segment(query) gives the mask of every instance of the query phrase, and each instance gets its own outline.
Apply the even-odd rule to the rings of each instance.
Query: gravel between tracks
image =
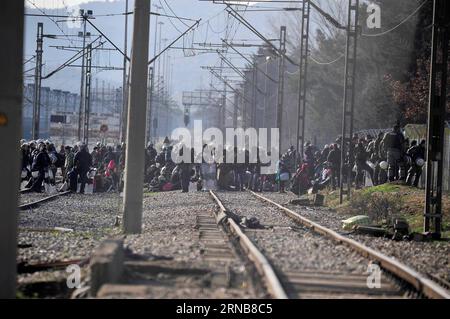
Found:
[[[279,209],[265,204],[248,193],[237,192],[233,193],[226,193],[222,192],[218,194],[226,207],[242,217],[256,217],[263,226],[271,228],[263,230],[246,230],[247,235],[270,261],[277,268],[283,271],[308,270],[353,273],[366,273],[368,264],[367,260],[344,246],[333,243],[328,239],[296,224],[290,219],[281,213]]]
[[[126,243],[131,249],[137,253],[145,255],[170,256],[178,260],[193,260],[200,257],[200,247],[198,241],[198,232],[196,229],[196,215],[203,212],[212,212],[214,209],[214,204],[207,193],[200,193],[163,192],[159,193],[149,193],[144,196],[143,230],[141,235],[135,235],[127,236]]]
[[[243,273],[246,265],[237,258],[225,261],[209,260],[204,259],[203,253],[207,248],[204,243],[200,241],[197,220],[198,215],[212,214],[217,207],[208,192],[197,192],[183,193],[177,191],[173,192],[151,193],[146,195],[144,199],[143,229],[142,234],[127,236],[125,244],[135,252],[143,256],[170,257],[176,263],[183,263],[195,268],[223,270],[228,268],[232,269],[237,273]],[[206,290],[194,288],[183,289],[174,287],[168,287],[163,294],[157,295],[163,298],[255,298],[253,289],[249,287],[240,289],[208,288]]]
[[[117,194],[101,194],[91,195],[69,194],[45,203],[33,209],[21,211],[19,217],[19,245],[32,245],[31,247],[19,249],[18,261],[24,261],[29,263],[46,262],[61,260],[84,258],[89,256],[93,248],[103,239],[115,233],[114,224],[118,210],[119,198]],[[63,230],[54,230],[55,226]]]
[[[88,258],[94,249],[106,238],[120,236],[121,228],[114,226],[122,198],[117,194],[98,194],[90,195],[70,194],[46,203],[30,210],[20,212],[18,261],[31,264]],[[229,267],[240,273],[244,272],[244,264],[238,259],[231,261],[208,261],[203,258],[204,245],[199,239],[199,232],[196,226],[198,214],[212,213],[217,207],[208,193],[196,192],[191,193],[171,192],[144,194],[143,234],[126,236],[124,244],[135,253],[140,254],[144,257],[166,257],[178,262],[186,263],[193,267],[206,268],[212,265],[219,268]],[[197,293],[192,289],[191,297],[195,295],[206,297],[235,298],[247,298],[255,296],[251,287],[243,289],[230,289],[202,290]],[[42,281],[63,280],[67,274],[63,271],[43,271],[19,275],[19,284],[27,284]],[[183,292],[168,288],[164,298],[180,298]],[[22,194],[21,203],[32,201],[44,196],[33,194]],[[54,230],[54,227],[64,228],[72,231]]]
[[[100,242],[119,233],[118,228],[114,228],[115,218],[117,216],[120,198],[118,194],[100,194],[90,195],[70,194],[56,198],[33,209],[21,211],[19,215],[19,225],[18,242],[19,246],[17,259],[18,263],[33,264],[50,263],[58,261],[68,261],[88,258]],[[18,277],[19,287],[40,282],[60,282],[66,280],[67,274],[63,268],[62,270],[55,270],[41,271],[30,273],[20,273]],[[30,193],[21,195],[21,202],[30,202],[49,195]],[[56,226],[60,230],[54,230]]]
[[[450,282],[450,241],[432,242],[395,241],[385,238],[378,238],[362,235],[351,234],[347,236],[370,247],[398,260],[424,274],[432,274]],[[325,208],[314,208],[291,205],[288,204],[290,200],[297,198],[294,194],[290,193],[283,194],[277,193],[262,193],[263,196],[283,205],[288,208],[311,220],[336,231],[342,233],[342,220],[351,216],[339,213],[331,209]]]

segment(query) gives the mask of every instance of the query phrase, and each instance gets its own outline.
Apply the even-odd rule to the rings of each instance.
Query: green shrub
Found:
[[[402,202],[402,198],[395,193],[372,192],[374,193],[355,193],[352,197],[350,201],[350,206],[354,212],[360,215],[366,215],[374,222],[379,223],[384,221],[389,222],[394,216],[399,214],[401,211],[403,203]]]

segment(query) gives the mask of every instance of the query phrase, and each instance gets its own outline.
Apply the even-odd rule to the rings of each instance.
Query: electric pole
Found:
[[[43,23],[39,22],[37,25],[36,55],[35,62],[35,75],[33,107],[33,114],[32,135],[32,139],[37,140],[40,135],[40,119],[41,91],[42,69],[42,65],[43,43]]]
[[[122,100],[121,121],[121,125],[119,126],[120,132],[120,138],[121,142],[124,142],[126,137],[127,123],[127,102],[128,104],[127,95],[128,90],[127,73],[127,59],[128,25],[128,16],[129,15],[125,14],[124,35],[124,57],[123,62],[122,85]],[[125,0],[125,13],[129,12],[128,11],[128,0]]]
[[[225,83],[224,84],[223,93],[222,97],[221,106],[219,109],[220,115],[220,124],[219,128],[221,128],[222,132],[225,132],[226,122],[226,105],[227,87]]]
[[[239,96],[238,94],[234,94],[234,99],[233,116],[233,128],[236,129],[237,127],[238,109]]]
[[[450,37],[450,27],[448,21],[450,21],[450,3],[446,0],[433,0],[433,9],[432,40],[428,112],[426,172],[426,197],[424,213],[424,232],[432,232],[437,238],[441,238],[442,218],[442,199],[444,152],[445,126],[447,94],[448,85],[447,81],[448,59],[448,53]]]
[[[355,94],[355,86],[357,47],[359,0],[349,0],[348,11],[347,36],[345,56],[345,72],[344,87],[343,110],[342,129],[341,152],[340,175],[340,203],[342,203],[344,193],[347,195],[347,199],[350,199],[351,194],[352,172],[352,167],[349,165],[345,165],[346,158],[351,159],[353,155],[353,146],[352,142]],[[346,184],[348,188],[344,191],[344,176],[347,176]]]
[[[157,135],[158,125],[158,116],[159,106],[157,103],[153,103],[152,107],[153,109],[153,123],[152,121],[153,138],[155,139]],[[154,46],[154,56],[155,58],[158,52],[158,25],[160,25],[158,21],[158,15],[156,15],[155,22]],[[152,95],[152,99],[153,97],[153,92],[155,89],[155,83],[154,79],[155,77],[153,74]],[[155,4],[152,5],[157,9],[157,13],[162,7]],[[159,82],[159,72],[156,78],[156,82]],[[153,73],[157,72],[156,71],[156,67],[153,67]],[[161,50],[161,48],[159,45],[159,50]]]
[[[141,233],[142,229],[143,184],[144,170],[146,120],[148,62],[149,31],[150,27],[149,23],[150,17],[150,1],[146,0],[135,0],[132,53],[131,64],[131,82],[129,95],[127,136],[126,145],[125,178],[123,209],[123,229],[126,234],[132,234]]]
[[[83,38],[82,47],[82,53],[81,74],[80,97],[79,113],[78,124],[78,141],[84,140],[84,136],[82,136],[83,132],[83,119],[86,115],[85,113],[83,117],[84,104],[85,100],[84,94],[85,96],[85,74],[86,52],[86,37],[90,37],[90,33],[86,33],[87,23],[87,19],[92,17],[92,10],[86,10],[80,9],[80,16],[82,19],[83,27],[83,31],[78,34]]]
[[[253,62],[252,79],[253,86],[252,95],[252,102],[251,117],[250,122],[252,127],[255,128],[256,126],[256,117],[257,97],[257,64],[256,57]]]
[[[297,159],[297,163],[303,160],[305,139],[305,133],[306,101],[306,90],[307,70],[308,54],[310,10],[310,1],[303,1],[302,8],[302,20],[300,44],[300,54],[299,77],[299,92],[298,105],[297,140],[297,154],[299,154],[300,159]]]
[[[81,141],[82,137],[82,127],[83,115],[82,117],[84,98],[84,72],[85,58],[86,26],[86,22],[84,18],[84,10],[80,10],[80,14],[82,18],[83,28],[83,32],[81,36],[83,37],[82,47],[82,55],[81,60],[82,58],[81,69],[81,75],[80,96],[79,115],[78,120],[78,140]]]
[[[277,126],[279,130],[279,137],[278,150],[281,155],[282,147],[281,141],[283,136],[282,133],[282,117],[283,113],[284,93],[284,78],[285,64],[286,42],[286,26],[281,26],[280,31],[279,64],[279,68],[278,72],[279,77],[278,84],[278,92],[277,115]]]
[[[89,126],[91,107],[90,109],[91,99],[91,88],[92,74],[91,70],[92,64],[92,45],[88,44],[86,51],[86,61],[85,82],[84,111],[84,117],[83,140],[87,146],[89,142]]]
[[[154,75],[154,69],[153,67],[149,67],[149,71],[148,78],[149,76],[148,83],[147,112],[147,118],[146,122],[147,126],[147,132],[146,145],[151,141],[152,135],[151,136],[152,130],[152,102]]]

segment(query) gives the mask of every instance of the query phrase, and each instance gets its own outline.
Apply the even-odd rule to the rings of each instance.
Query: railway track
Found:
[[[266,220],[278,224],[258,229],[241,228],[229,215],[250,212],[250,202],[244,205],[230,195],[223,193],[224,197],[231,196],[226,207],[223,200],[214,192],[210,192],[221,211],[221,223],[226,223],[244,251],[254,263],[270,295],[275,298],[416,298],[450,298],[447,291],[415,271],[393,259],[307,219],[279,204],[258,194],[251,192],[246,193],[250,200],[256,201],[253,212],[263,210],[269,215]],[[369,273],[367,271],[369,265],[376,265],[381,271],[379,279],[380,286],[370,288],[368,284]],[[277,240],[282,243],[274,248],[271,242]],[[321,264],[331,261],[335,264],[325,267]],[[288,250],[292,250],[296,253],[289,258]],[[262,219],[267,218],[261,213],[256,213]],[[294,255],[299,260],[292,260]],[[261,205],[262,200],[265,204]]]
[[[32,201],[32,202],[19,205],[19,210],[25,210],[39,206],[39,205],[49,201],[53,200],[57,198],[68,194],[72,192],[69,191],[65,191],[67,192],[62,192],[52,195],[43,198],[38,200]]]

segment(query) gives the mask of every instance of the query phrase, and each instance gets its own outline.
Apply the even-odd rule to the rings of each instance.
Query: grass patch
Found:
[[[368,195],[379,192],[382,193],[395,193],[401,191],[401,186],[397,184],[388,183],[380,185],[366,188],[365,188],[357,192],[366,195]]]
[[[143,194],[143,195],[145,198],[150,197],[155,195],[155,192],[151,191],[145,191]]]
[[[346,201],[345,198],[343,204],[339,204],[339,190],[333,191],[326,190],[322,193],[326,196],[326,205],[331,208],[335,209],[337,213],[349,215],[359,215],[364,214],[369,215],[368,206],[373,209],[372,214],[376,214],[375,218],[383,218],[393,214],[399,217],[405,218],[409,224],[411,232],[423,232],[423,214],[425,203],[425,190],[402,185],[397,183],[389,183],[385,184],[352,191],[352,201]],[[443,207],[442,236],[445,238],[450,238],[450,192],[443,193]],[[375,206],[382,205],[379,207]]]

